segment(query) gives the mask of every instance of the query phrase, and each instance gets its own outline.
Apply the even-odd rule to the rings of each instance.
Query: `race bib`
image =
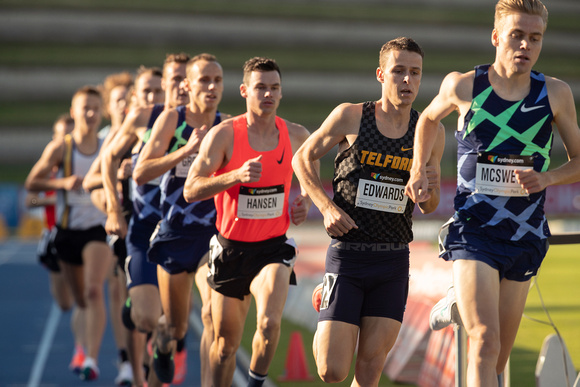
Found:
[[[527,192],[517,181],[515,173],[516,170],[526,170],[533,169],[533,156],[507,155],[501,155],[485,152],[479,152],[476,170],[476,176],[475,193],[499,196],[518,197],[523,197],[528,196]]]
[[[364,208],[377,211],[387,212],[400,214],[404,213],[408,198],[404,193],[405,185],[404,179],[401,176],[376,173],[371,173],[370,179],[365,179],[361,178],[359,181],[355,203],[356,207]]]
[[[188,172],[193,161],[197,155],[197,153],[194,154],[186,157],[177,164],[175,168],[175,176],[178,177],[182,178],[186,178],[188,174]]]
[[[279,217],[282,215],[284,207],[284,185],[277,185],[279,186],[263,187],[256,188],[243,186],[240,187],[238,202],[237,217],[244,219],[270,219]]]

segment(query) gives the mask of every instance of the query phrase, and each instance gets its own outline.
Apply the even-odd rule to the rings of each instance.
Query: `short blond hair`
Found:
[[[216,62],[217,62],[217,59],[215,55],[207,53],[203,53],[196,55],[190,59],[187,63],[186,70],[186,77],[189,79],[192,67],[199,61]]]
[[[544,4],[539,0],[499,0],[495,7],[494,28],[498,30],[503,26],[503,21],[506,16],[510,14],[517,13],[539,16],[541,17],[544,25],[544,31],[546,30],[548,21],[548,11]]]

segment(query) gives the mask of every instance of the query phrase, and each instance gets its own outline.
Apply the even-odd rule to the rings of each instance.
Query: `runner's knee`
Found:
[[[501,347],[499,331],[483,326],[481,327],[472,329],[469,333],[470,346],[474,346],[482,361],[488,360],[496,362],[500,352]]]
[[[259,333],[264,339],[267,342],[278,338],[281,328],[281,323],[278,319],[267,316],[264,316],[259,319],[257,326],[257,329]]]
[[[218,352],[217,350],[218,359],[219,363],[224,363],[228,359],[235,355],[238,348],[230,342],[224,337],[218,337],[216,341]]]
[[[317,364],[317,368],[319,376],[325,383],[338,383],[344,381],[348,375],[349,369],[345,370],[346,369],[340,369],[343,367],[337,367],[336,364],[330,364],[326,362],[322,364]]]

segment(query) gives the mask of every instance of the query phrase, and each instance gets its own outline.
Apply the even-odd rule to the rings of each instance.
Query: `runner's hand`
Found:
[[[405,193],[413,202],[418,203],[427,201],[430,197],[430,194],[428,193],[429,185],[428,175],[426,171],[416,172],[411,169],[411,174],[408,182],[405,188]]]
[[[262,154],[257,157],[252,159],[247,160],[237,171],[238,181],[241,183],[247,183],[256,182],[260,180],[262,172],[262,162],[261,164]]]
[[[292,221],[294,225],[298,225],[302,223],[306,220],[310,206],[311,202],[309,198],[300,195],[296,197],[296,198],[292,204],[290,212]]]
[[[333,204],[323,211],[324,220],[324,224],[325,228],[329,234],[334,237],[342,236],[347,233],[352,229],[358,227],[354,221],[345,211],[338,207]]]
[[[544,178],[544,174],[543,174],[532,169],[527,170],[516,170],[515,173],[516,178],[521,187],[525,189],[528,194],[540,192],[546,188],[548,184]]]
[[[125,238],[127,231],[127,224],[123,215],[119,212],[109,212],[107,218],[105,225],[105,229],[108,235],[116,235],[121,238]]]

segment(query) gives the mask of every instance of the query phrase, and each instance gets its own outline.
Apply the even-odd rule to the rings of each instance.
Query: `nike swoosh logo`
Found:
[[[283,160],[285,152],[285,148],[284,147],[280,160],[276,160],[278,164],[281,164]]]
[[[536,106],[528,107],[525,106],[525,102],[521,107],[520,111],[521,110],[524,114],[525,113],[538,109],[545,107],[545,105]]]
[[[534,271],[530,270],[528,271],[523,275],[527,276],[533,274],[533,272]]]
[[[405,152],[413,149],[413,147],[408,148],[402,147],[401,146],[401,151]]]

